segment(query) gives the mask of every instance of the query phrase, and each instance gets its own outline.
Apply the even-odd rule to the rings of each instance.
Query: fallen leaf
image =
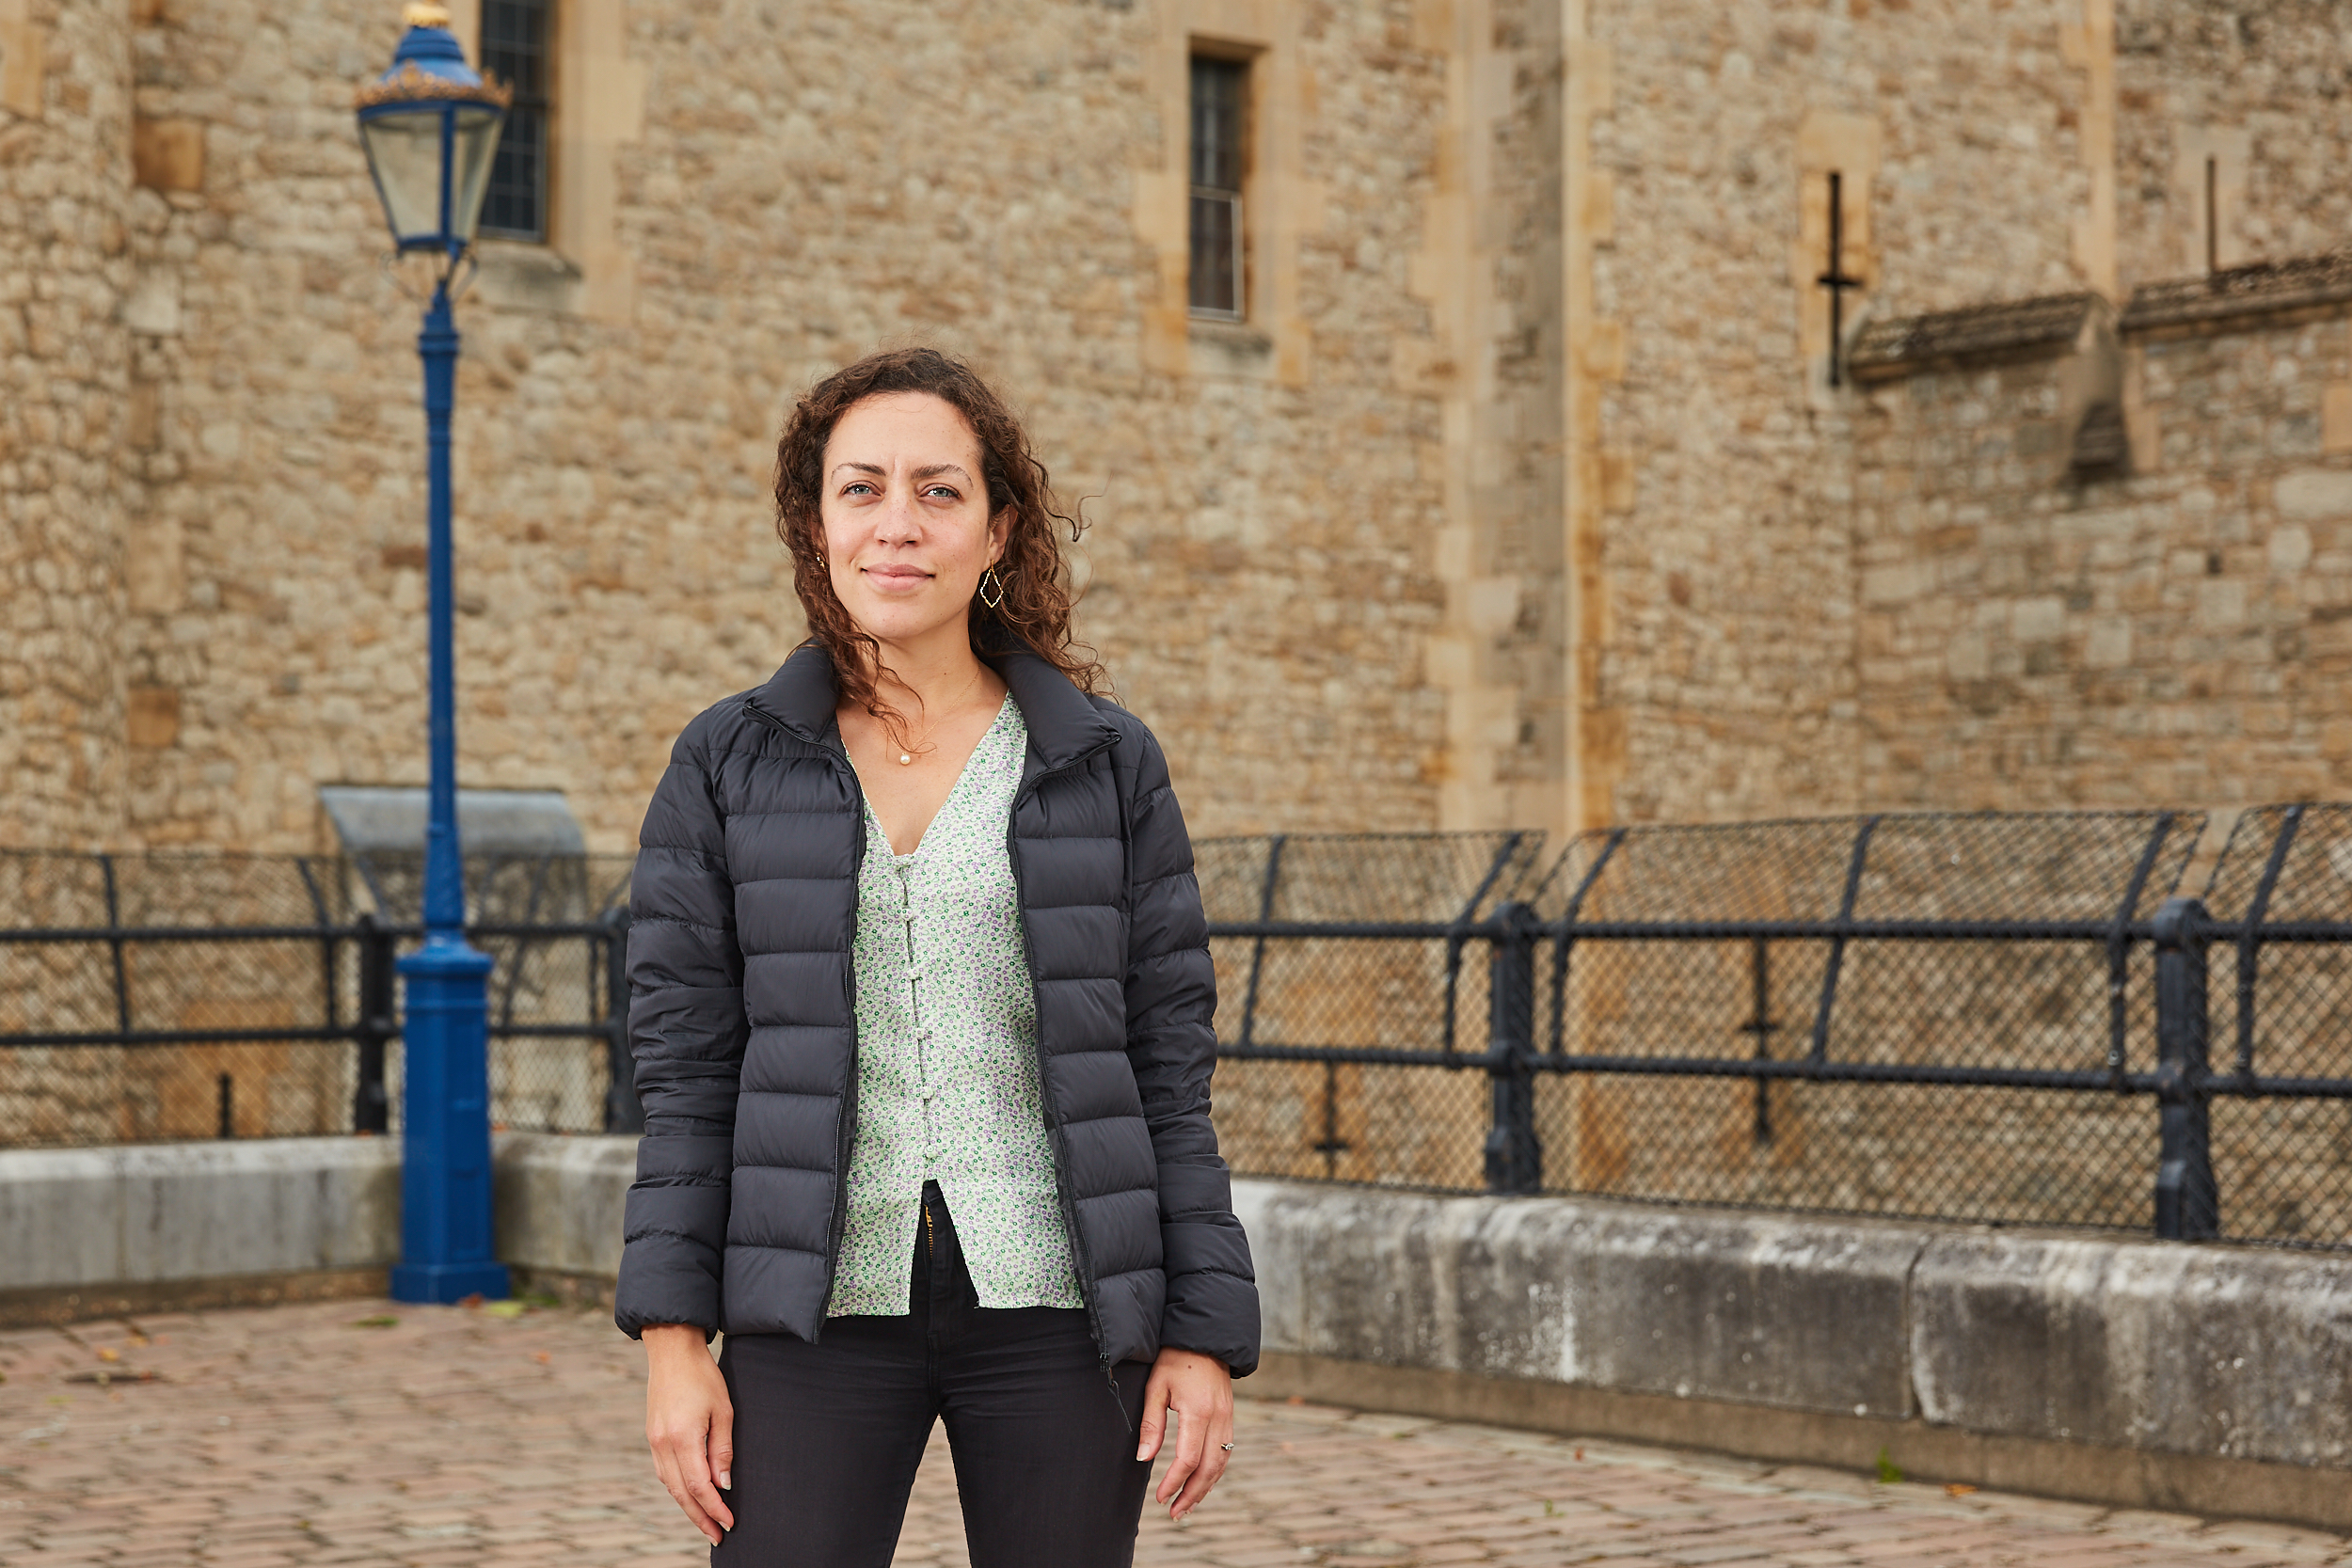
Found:
[[[397,1316],[390,1314],[376,1314],[354,1321],[351,1326],[358,1328],[380,1329],[397,1326],[399,1320]]]
[[[1955,1497],[1963,1497],[1975,1493],[1979,1489],[1976,1486],[1968,1483],[1952,1482],[1946,1484],[1944,1489],[1947,1496]]]
[[[551,1364],[551,1356],[549,1353],[542,1351],[534,1354],[534,1359],[541,1364]]]
[[[108,1362],[115,1362],[120,1359],[119,1353],[111,1348],[100,1348],[97,1353],[100,1359]]]
[[[523,1315],[527,1309],[524,1304],[518,1301],[505,1300],[482,1304],[479,1309],[484,1315],[501,1319],[516,1319]]]

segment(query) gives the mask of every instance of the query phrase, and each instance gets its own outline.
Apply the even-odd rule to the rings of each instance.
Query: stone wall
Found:
[[[2200,273],[2207,264],[2205,163],[2212,159],[2218,223],[2211,258],[2224,267],[2329,250],[2352,241],[2352,194],[2341,177],[2345,143],[2352,138],[2352,45],[2340,8],[2323,0],[2297,0],[2255,6],[2223,0],[2123,0],[2117,22],[2122,286]]]
[[[1610,51],[1613,107],[1594,134],[1613,208],[1595,267],[1600,346],[1622,335],[1598,432],[1605,590],[1578,634],[1599,670],[1581,767],[1614,779],[1596,819],[1699,819],[1854,808],[2233,803],[2342,791],[2349,782],[2327,699],[2338,590],[2327,554],[2343,510],[2334,454],[2352,450],[2352,396],[2342,308],[2256,307],[2080,355],[1929,369],[1889,387],[1826,387],[1826,171],[1842,171],[1850,325],[2084,291],[2125,307],[2133,287],[2321,251],[2352,238],[2334,176],[2352,139],[2342,31],[2327,7],[2051,0],[1994,13],[1708,8],[1677,20],[1648,8],[1592,12]],[[2074,440],[2090,403],[2128,403],[2129,462],[2085,478],[2074,472]],[[2217,241],[2203,245],[2208,155]]]
[[[2081,400],[2053,363],[1910,372],[1875,389],[1830,386],[1828,176],[1840,176],[1846,332],[1923,311],[2082,293],[2122,310],[2135,286],[2325,249],[2345,234],[2346,44],[2317,0],[2241,12],[2211,0],[1806,5],[1255,0],[711,10],[665,0],[561,0],[551,245],[490,244],[466,303],[457,445],[462,771],[469,785],[564,789],[598,850],[627,848],[669,737],[700,705],[765,678],[801,630],[765,497],[774,431],[800,388],[869,347],[924,340],[970,355],[1023,402],[1087,533],[1081,622],[1129,704],[1163,732],[1197,832],[1543,827],[1932,804],[2233,800],[2335,785],[2323,700],[2332,588],[2283,584],[2328,560],[2328,465],[2352,429],[2344,328],[2276,309],[2259,329],[2132,337],[2106,374],[2130,403],[2128,470],[2070,479]],[[316,787],[422,779],[422,462],[412,305],[374,264],[382,234],[349,119],[349,89],[389,57],[397,18],[359,0],[288,11],[246,0],[0,0],[0,579],[10,588],[0,660],[0,842],[309,849],[323,838]],[[1184,58],[1196,39],[1251,54],[1258,88],[1248,323],[1193,323],[1184,312]]]
[[[1899,18],[1841,8],[1595,7],[1594,31],[1611,49],[1613,109],[1595,130],[1593,157],[1614,191],[1608,237],[1594,264],[1597,310],[1621,342],[1601,415],[1605,603],[1595,607],[1599,710],[1622,716],[1622,746],[1602,727],[1590,767],[1614,775],[1606,819],[1705,819],[1856,805],[1853,582],[1848,515],[1853,396],[1828,386],[1828,174],[1841,176],[1842,268],[1864,284],[1848,298],[1846,321],[2081,285],[2074,232],[2092,198],[2079,146],[2088,80],[2064,50],[2080,8],[2050,0],[1983,16],[1976,6],[1909,8]]]
[[[127,0],[20,0],[0,6],[0,847],[102,845],[120,834],[126,725],[142,721],[135,705],[126,716],[122,661],[124,513],[136,502],[137,473],[129,449],[140,417],[130,391],[130,345],[116,318],[131,281],[125,213],[131,172]]]
[[[559,214],[595,156],[610,166],[609,246],[490,246],[463,328],[456,471],[462,779],[468,785],[564,788],[596,848],[627,847],[673,733],[702,705],[766,678],[802,625],[765,498],[775,429],[799,388],[869,347],[924,340],[968,354],[1024,403],[1066,498],[1093,520],[1078,566],[1090,588],[1080,629],[1103,650],[1122,698],[1164,732],[1196,828],[1429,825],[1447,714],[1422,656],[1442,605],[1434,567],[1438,405],[1408,348],[1434,329],[1406,274],[1444,95],[1443,61],[1375,12],[1335,11],[1306,33],[1269,5],[1268,47],[1320,95],[1297,153],[1319,173],[1319,221],[1267,239],[1292,280],[1268,332],[1201,330],[1180,369],[1154,368],[1145,329],[1163,269],[1135,225],[1142,185],[1183,138],[1151,87],[1184,52],[1148,13],[1107,7],[803,8],[770,15],[580,0],[562,12],[574,36],[613,12],[604,67],[565,77],[577,112],[625,125],[559,174]],[[239,0],[171,0],[137,35],[141,124],[171,127],[183,157],[137,204],[138,371],[161,407],[151,500],[137,522],[127,683],[160,721],[135,736],[128,840],[289,848],[314,842],[317,784],[422,780],[422,463],[411,307],[374,265],[382,235],[348,116],[349,87],[390,54],[392,13],[356,3],[289,12]],[[1276,353],[1280,321],[1295,318],[1302,353]]]
[[[1862,795],[1884,806],[2106,806],[2337,797],[2352,786],[2352,734],[2329,697],[2352,670],[2352,475],[2345,432],[2328,439],[2328,389],[2352,379],[2352,324],[2339,311],[2300,318],[2260,313],[2130,342],[2133,471],[2084,478],[2069,467],[2080,404],[2066,394],[2072,357],[1929,372],[1872,392],[1859,440],[1853,529],[1860,584],[1858,655]]]

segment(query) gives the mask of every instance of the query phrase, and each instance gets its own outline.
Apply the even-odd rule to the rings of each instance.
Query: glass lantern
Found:
[[[468,65],[443,6],[421,3],[407,6],[404,19],[409,25],[385,75],[361,87],[357,99],[359,130],[382,206],[399,251],[437,250],[454,262],[473,241],[512,88],[485,79]]]

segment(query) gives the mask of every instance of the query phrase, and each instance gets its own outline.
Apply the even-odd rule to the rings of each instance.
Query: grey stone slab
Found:
[[[1576,1198],[1461,1198],[1240,1181],[1235,1194],[1261,1275],[1267,1348],[1353,1359],[1847,1414],[1909,1415],[1904,1282],[1929,1234],[1900,1226],[1653,1209]]]
[[[1904,1333],[1907,1276],[1930,1235],[1910,1227],[1806,1217],[1642,1209],[1595,1203],[1559,1260],[1575,1272],[1578,1364],[1570,1380],[1601,1386],[1844,1414],[1904,1417],[1912,1413]]]
[[[494,1137],[495,1245],[501,1260],[537,1269],[607,1278],[617,1277],[622,1243],[624,1200],[635,1175],[636,1135],[565,1136],[502,1132]]]
[[[2352,1464],[2352,1259],[2262,1252],[2247,1248],[1959,1234],[1938,1238],[1920,1258],[1912,1293],[1912,1359],[1921,1412],[1931,1421],[1972,1429],[2198,1454],[2330,1465]]]
[[[400,1148],[391,1140],[329,1137],[138,1146],[96,1149],[0,1151],[0,1291],[384,1265],[398,1256]]]

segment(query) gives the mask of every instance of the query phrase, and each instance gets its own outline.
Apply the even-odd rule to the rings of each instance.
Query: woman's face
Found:
[[[824,451],[820,515],[833,588],[857,626],[884,643],[905,645],[952,624],[961,635],[982,572],[1001,556],[1011,516],[991,519],[977,438],[960,410],[934,394],[911,392],[872,395],[852,405],[836,420]]]

